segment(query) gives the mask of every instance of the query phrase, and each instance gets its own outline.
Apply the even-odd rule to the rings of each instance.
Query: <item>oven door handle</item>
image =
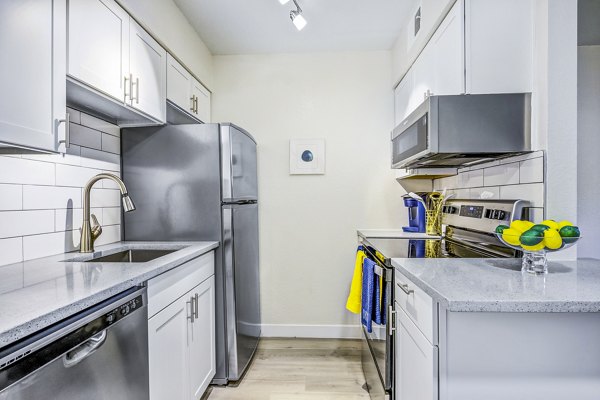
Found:
[[[107,336],[107,330],[105,330],[94,336],[74,349],[70,351],[63,356],[63,363],[66,368],[70,368],[78,364],[91,355],[105,343]]]
[[[396,325],[395,321],[396,321],[395,315],[396,317],[396,312],[393,307],[393,305],[389,305],[388,308],[388,318],[387,322],[388,332],[388,336],[393,336],[395,331],[396,331]]]

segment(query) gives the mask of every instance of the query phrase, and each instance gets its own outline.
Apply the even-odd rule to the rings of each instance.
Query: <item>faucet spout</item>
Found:
[[[129,212],[135,210],[135,206],[129,195],[126,187],[122,180],[114,174],[106,173],[101,173],[91,178],[86,185],[84,189],[83,200],[83,223],[81,232],[80,251],[82,253],[90,253],[94,251],[94,241],[100,234],[93,235],[90,220],[90,198],[91,190],[94,184],[99,181],[105,179],[111,180],[117,184],[120,190],[124,211]]]

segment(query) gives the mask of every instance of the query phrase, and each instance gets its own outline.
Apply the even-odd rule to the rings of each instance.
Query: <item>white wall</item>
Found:
[[[595,239],[600,237],[600,214],[598,210],[600,195],[600,161],[598,160],[600,147],[600,46],[580,46],[578,52],[578,193],[577,197],[578,203],[578,223],[584,237],[578,245],[578,256],[600,258],[600,249]]]
[[[389,134],[393,126],[393,95],[390,85],[390,52],[363,53],[233,56],[215,56],[215,90],[213,100],[213,120],[232,121],[250,131],[258,140],[260,222],[261,296],[264,330],[267,335],[284,335],[295,332],[305,336],[315,332],[320,336],[342,336],[351,332],[344,325],[357,325],[358,318],[344,310],[353,268],[357,228],[398,228],[406,223],[406,213],[401,203],[402,188],[395,181],[389,158]],[[294,138],[324,138],[326,142],[326,174],[321,176],[289,176],[289,140]]]
[[[71,145],[66,155],[30,154],[18,150],[14,155],[0,155],[0,265],[10,264],[18,262],[76,250],[79,246],[82,221],[82,189],[90,178],[99,173],[106,171],[120,176],[120,131],[118,127],[77,111],[69,109],[71,120]],[[91,196],[92,213],[96,215],[104,231],[95,243],[99,245],[120,241],[121,230],[120,192],[113,182],[101,181],[96,184]]]
[[[577,0],[536,0],[534,14],[534,85],[532,97],[532,141],[536,149],[546,149],[546,199],[545,203],[546,217],[554,219],[566,219],[577,223],[577,157]],[[577,257],[577,245],[571,249],[551,254],[554,259],[571,259]]]
[[[172,0],[117,0],[124,8],[138,20],[143,27],[149,31],[196,75],[208,89],[212,90],[213,80],[213,62],[211,53],[200,37],[177,6]]]

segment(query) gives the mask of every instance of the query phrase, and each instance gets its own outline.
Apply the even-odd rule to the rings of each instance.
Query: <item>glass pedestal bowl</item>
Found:
[[[531,246],[525,246],[522,244],[514,244],[516,243],[520,243],[521,236],[505,235],[498,233],[495,234],[503,244],[513,249],[523,252],[522,265],[522,271],[538,275],[548,273],[547,258],[547,253],[557,252],[568,248],[574,245],[581,237],[574,237],[562,238],[562,246],[555,248],[548,248],[543,239],[539,244]],[[507,240],[511,242],[510,244]]]

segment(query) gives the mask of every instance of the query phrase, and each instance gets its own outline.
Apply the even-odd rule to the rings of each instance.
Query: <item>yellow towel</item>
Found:
[[[366,253],[362,250],[358,250],[356,254],[355,267],[353,276],[349,295],[347,301],[346,308],[351,312],[358,315],[361,311],[362,278],[362,272],[363,262],[366,257]]]

